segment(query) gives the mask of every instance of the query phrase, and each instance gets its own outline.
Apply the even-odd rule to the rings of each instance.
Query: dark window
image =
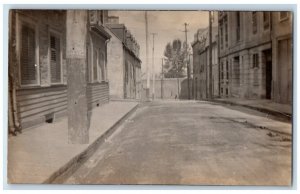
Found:
[[[50,35],[50,60],[51,78],[51,83],[61,83],[61,65],[60,50],[61,52],[60,45],[60,40],[58,37]]]
[[[258,68],[259,66],[259,58],[258,54],[253,54],[252,58],[253,56],[253,68]]]
[[[35,52],[36,47],[35,34],[35,30],[24,23],[22,26],[21,31],[21,43],[20,60],[20,64],[21,84],[24,85],[37,84],[38,80],[37,79],[37,73],[36,54],[36,50]]]
[[[241,15],[240,12],[236,12],[236,23],[237,21],[236,26],[236,40],[239,41],[240,39],[240,32],[241,34],[240,29],[240,19]]]
[[[224,39],[223,34],[223,26],[222,25],[224,24],[220,23],[220,46],[222,50],[223,48],[223,37]]]
[[[229,46],[228,45],[228,29],[227,16],[224,17],[225,31],[225,47]]]
[[[253,34],[256,34],[257,32],[257,12],[252,12],[252,30]]]
[[[263,12],[263,16],[264,28],[265,30],[269,29],[270,25],[270,12]]]
[[[229,74],[228,61],[226,61],[226,76],[227,82],[229,79]]]

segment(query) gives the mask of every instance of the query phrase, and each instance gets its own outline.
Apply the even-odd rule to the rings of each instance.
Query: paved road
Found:
[[[291,137],[285,134],[274,132],[273,126],[289,130],[291,125],[248,113],[202,102],[156,102],[142,105],[131,118],[100,146],[93,156],[78,168],[64,183],[71,184],[165,184],[210,185],[291,185]]]

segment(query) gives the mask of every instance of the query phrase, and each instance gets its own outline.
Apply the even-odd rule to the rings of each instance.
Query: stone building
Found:
[[[52,122],[56,118],[66,115],[67,109],[67,78],[68,70],[66,64],[66,10],[11,10],[9,21],[9,127],[11,132],[17,129],[24,129],[43,122]],[[107,76],[107,59],[106,44],[110,37],[106,28],[102,25],[107,17],[107,11],[89,11],[88,18],[89,22],[87,27],[88,34],[86,42],[87,62],[87,78],[86,92],[88,107],[89,110],[109,101],[109,86]]]
[[[212,24],[212,79],[210,84],[209,75],[209,45],[209,28],[200,29],[195,33],[194,37],[194,41],[192,42],[193,54],[193,64],[194,94],[194,98],[199,100],[200,99],[205,99],[209,97],[209,86],[211,83],[212,87],[213,97],[219,97],[219,75],[218,52],[218,44],[217,42],[218,38],[217,15],[214,11],[214,21]]]
[[[124,24],[119,24],[118,17],[114,16],[110,16],[107,25],[110,30],[111,40],[108,44],[108,67],[108,75],[110,82],[110,98],[121,99],[125,98],[134,99],[140,99],[142,86],[141,79],[141,61],[139,57],[139,53],[140,47],[136,40]]]
[[[292,35],[291,14],[288,12],[258,12],[220,12],[218,20],[219,22],[219,45],[220,49],[219,53],[220,61],[220,79],[221,83],[220,90],[221,97],[232,97],[252,99],[272,99],[277,102],[286,103],[291,103],[292,79],[292,58],[291,39]]]
[[[292,82],[293,84],[293,52],[292,43],[293,39],[292,30],[292,12],[271,12],[272,16],[271,18],[272,32],[272,60],[272,89],[271,87],[272,93],[271,98],[276,102],[283,103],[287,103],[291,104],[293,99],[292,95],[293,87]]]

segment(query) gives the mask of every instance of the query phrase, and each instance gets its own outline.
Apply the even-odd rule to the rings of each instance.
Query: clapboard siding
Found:
[[[21,122],[23,128],[27,128],[37,124],[42,123],[46,121],[46,115],[53,113],[55,118],[66,115],[67,109],[67,86],[54,86],[52,87],[39,88],[25,89],[21,89],[17,90],[17,99],[19,111]],[[87,95],[88,109],[91,110],[96,107],[104,104],[109,102],[109,86],[107,82],[98,83],[88,84],[87,89]]]
[[[100,106],[104,104],[109,102],[109,84],[106,82],[100,82],[102,83],[97,83],[89,84],[87,88],[88,107],[89,110],[93,109],[95,107]]]
[[[17,99],[22,127],[26,128],[41,122],[45,122],[46,118],[44,117],[48,114],[54,114],[55,117],[58,114],[63,115],[63,112],[66,112],[67,106],[67,86],[54,86],[52,87],[37,88],[25,89],[21,89],[17,90]]]

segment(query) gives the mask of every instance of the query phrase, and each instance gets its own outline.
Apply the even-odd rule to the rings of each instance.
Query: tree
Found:
[[[166,69],[166,73],[163,75],[167,78],[178,78],[183,77],[185,76],[184,69],[185,49],[185,44],[182,44],[181,40],[177,39],[174,39],[172,43],[168,43],[165,48],[164,55],[167,59],[165,65],[164,64],[164,69]]]

